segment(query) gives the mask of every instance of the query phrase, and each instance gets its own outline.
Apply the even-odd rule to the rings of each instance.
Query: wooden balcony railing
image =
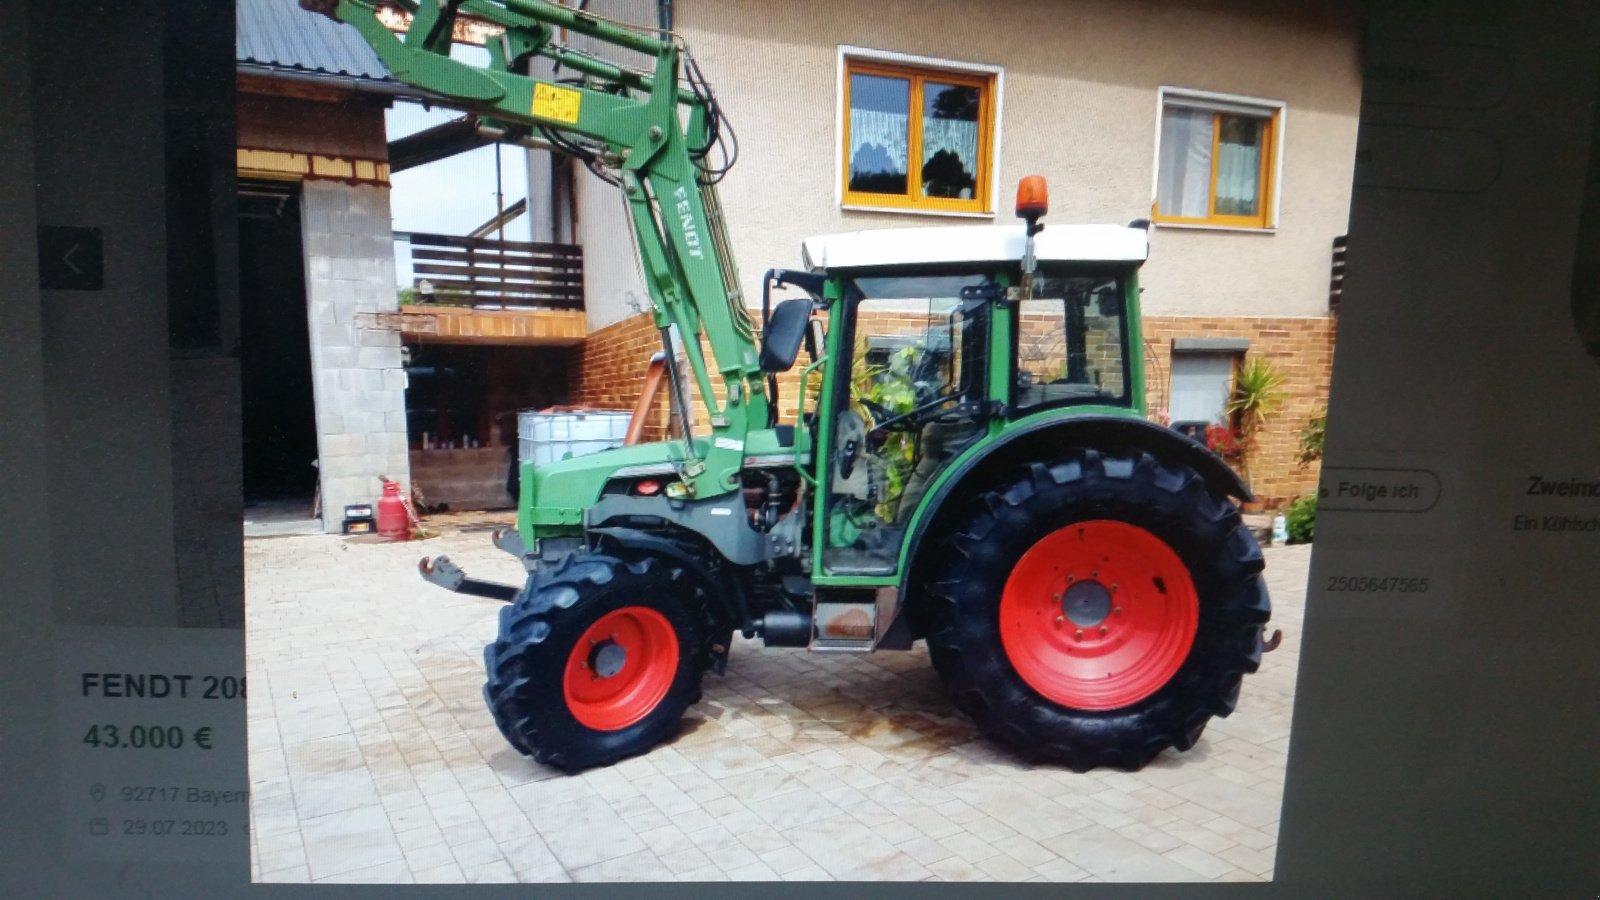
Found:
[[[575,245],[511,241],[445,235],[413,233],[409,235],[417,303],[495,309],[539,308],[566,310],[583,310],[583,263],[581,247]]]

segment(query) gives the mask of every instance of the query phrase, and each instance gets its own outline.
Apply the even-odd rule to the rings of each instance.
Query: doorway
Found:
[[[318,482],[316,417],[312,376],[298,183],[243,180],[239,181],[240,341],[243,432],[243,488],[246,507],[278,507],[310,517]]]

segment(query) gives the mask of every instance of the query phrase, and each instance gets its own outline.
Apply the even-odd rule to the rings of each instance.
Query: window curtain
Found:
[[[1157,189],[1161,215],[1204,218],[1209,215],[1209,201],[1213,120],[1212,112],[1178,107],[1165,107],[1162,117],[1160,167]]]
[[[947,150],[959,158],[969,172],[975,172],[978,146],[978,131],[977,122],[953,119],[924,118],[923,123],[923,159],[929,159],[941,150]]]
[[[869,174],[879,172],[906,174],[908,154],[908,119],[907,115],[852,108],[850,112],[850,159],[852,163],[852,174]],[[867,147],[876,147],[882,154],[860,152]],[[858,162],[871,162],[871,168],[858,168]]]
[[[1260,149],[1256,146],[1227,143],[1219,143],[1217,152],[1216,213],[1224,215],[1255,215],[1259,213],[1257,201],[1260,166]]]

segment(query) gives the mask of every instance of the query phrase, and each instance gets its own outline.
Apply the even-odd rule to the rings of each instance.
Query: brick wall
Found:
[[[1330,317],[1200,317],[1156,316],[1144,318],[1147,402],[1152,413],[1167,409],[1173,340],[1180,338],[1241,338],[1250,343],[1245,356],[1265,358],[1284,376],[1284,401],[1259,433],[1243,467],[1256,495],[1271,507],[1315,490],[1319,469],[1315,464],[1302,469],[1296,461],[1300,434],[1310,418],[1325,411],[1331,373],[1336,321]],[[640,391],[649,357],[660,345],[649,315],[637,315],[592,333],[585,344],[574,402],[583,406],[630,410]],[[877,334],[922,333],[927,317],[899,312],[865,315],[866,328]],[[799,364],[779,377],[781,421],[791,422],[805,356],[802,352]],[[646,439],[660,439],[668,405],[664,395]],[[709,425],[704,404],[694,399],[696,426],[702,434]],[[1092,362],[1100,358],[1100,343],[1091,339],[1089,349]],[[720,404],[725,394],[717,383],[715,394]],[[1025,333],[1033,327],[1032,316],[1023,325]],[[813,394],[821,379],[813,374]],[[1111,368],[1101,359],[1109,377]]]
[[[1311,418],[1325,411],[1330,381],[1336,322],[1332,317],[1184,317],[1154,316],[1144,319],[1147,401],[1152,412],[1167,409],[1173,340],[1177,338],[1240,338],[1250,342],[1244,358],[1264,358],[1284,376],[1284,401],[1266,422],[1243,466],[1255,494],[1270,507],[1315,490],[1319,469],[1315,463],[1302,470],[1296,461],[1300,434]]]
[[[632,410],[641,393],[651,357],[662,348],[660,335],[650,314],[637,314],[590,333],[583,344],[570,401],[574,406],[621,411]],[[664,388],[644,434],[646,442],[665,438],[670,406],[669,395]]]

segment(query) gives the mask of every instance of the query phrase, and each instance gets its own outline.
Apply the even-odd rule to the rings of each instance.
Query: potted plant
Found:
[[[1224,410],[1236,424],[1236,431],[1239,447],[1237,458],[1241,475],[1249,482],[1249,458],[1255,439],[1270,416],[1281,404],[1285,395],[1283,389],[1284,377],[1271,363],[1261,358],[1253,358],[1241,365],[1235,373],[1234,384]]]

